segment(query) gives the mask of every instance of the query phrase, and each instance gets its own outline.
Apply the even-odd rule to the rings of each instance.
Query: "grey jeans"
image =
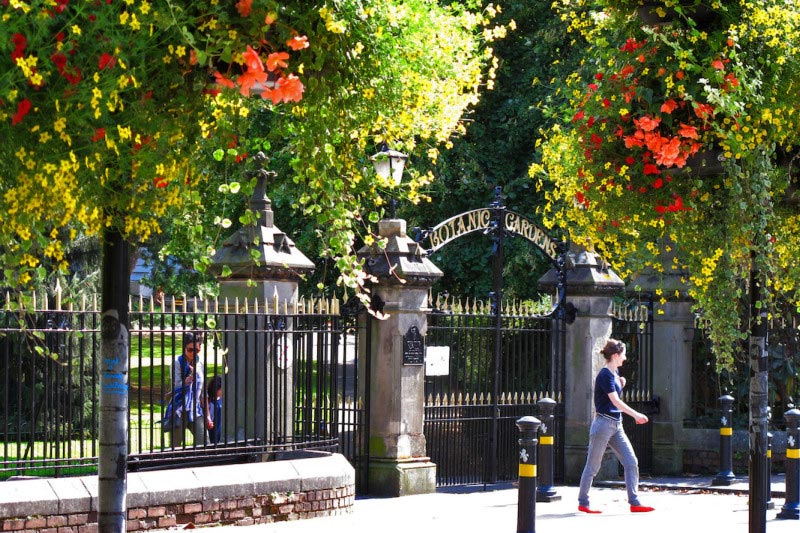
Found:
[[[581,478],[578,499],[581,506],[589,506],[589,491],[595,476],[599,470],[607,447],[610,446],[624,468],[624,473],[629,505],[640,505],[638,498],[638,488],[639,476],[638,461],[628,438],[624,431],[622,421],[616,422],[608,418],[597,415],[592,423],[590,431],[587,459]]]
[[[183,446],[186,429],[190,429],[193,433],[195,446],[200,446],[204,444],[206,432],[205,421],[204,416],[196,416],[193,422],[189,420],[189,413],[184,409],[182,413],[181,427],[173,429],[171,433],[171,447],[176,448]]]

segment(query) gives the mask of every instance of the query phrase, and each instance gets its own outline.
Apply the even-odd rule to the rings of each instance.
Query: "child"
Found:
[[[210,418],[207,422],[208,435],[210,444],[218,444],[221,439],[222,430],[221,425],[222,391],[222,377],[216,374],[209,382],[207,388],[207,402]]]

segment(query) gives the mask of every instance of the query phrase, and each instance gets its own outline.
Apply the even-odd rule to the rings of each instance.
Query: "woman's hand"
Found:
[[[645,415],[641,413],[636,412],[635,416],[634,417],[636,424],[646,424],[649,420],[649,418]]]
[[[190,385],[194,380],[194,373],[190,374],[184,379],[184,385]]]
[[[208,430],[210,430],[214,428],[214,423],[210,415],[206,417],[206,426]]]

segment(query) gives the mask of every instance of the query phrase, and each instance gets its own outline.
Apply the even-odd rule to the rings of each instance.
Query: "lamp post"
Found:
[[[408,156],[398,151],[389,149],[385,142],[381,145],[381,151],[370,157],[375,169],[377,175],[385,180],[391,180],[395,188],[400,185],[405,164]],[[396,200],[393,196],[390,202],[390,218],[395,219]]]

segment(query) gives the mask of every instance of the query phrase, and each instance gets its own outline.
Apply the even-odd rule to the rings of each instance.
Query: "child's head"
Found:
[[[222,393],[222,379],[220,375],[215,375],[209,382],[207,386],[207,395],[211,398],[217,398],[221,397]]]

